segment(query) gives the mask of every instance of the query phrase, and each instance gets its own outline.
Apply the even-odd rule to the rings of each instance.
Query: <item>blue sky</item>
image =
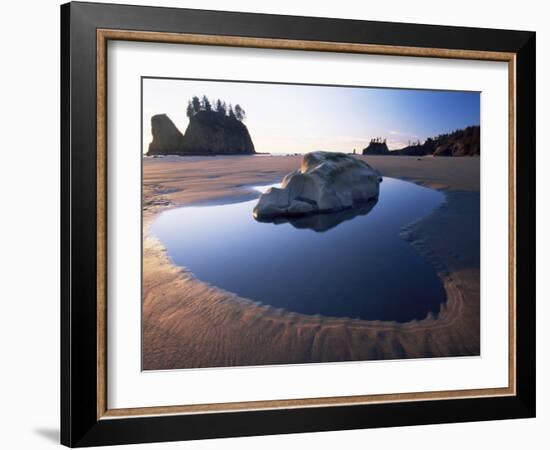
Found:
[[[366,146],[372,137],[386,138],[390,149],[402,148],[410,141],[423,141],[428,137],[467,126],[480,124],[480,94],[476,92],[446,91],[293,85],[161,79],[143,79],[143,147],[145,152],[151,139],[150,120],[152,115],[166,112],[183,134],[188,124],[186,113],[187,101],[194,95],[201,97],[204,93],[211,99],[219,98],[234,105],[238,103],[247,111],[246,123],[257,151],[275,153],[304,153],[317,150],[350,152],[355,148],[358,152]]]

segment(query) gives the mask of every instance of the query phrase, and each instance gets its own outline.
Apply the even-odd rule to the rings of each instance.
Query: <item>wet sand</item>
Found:
[[[442,280],[448,300],[437,315],[406,323],[384,322],[302,315],[255,303],[202,282],[185,269],[172,264],[160,243],[149,234],[149,224],[163,209],[205,202],[224,202],[255,198],[258,194],[247,186],[278,182],[286,174],[299,166],[302,157],[268,156],[229,156],[225,157],[186,157],[145,158],[143,166],[144,239],[143,254],[143,364],[144,370],[208,367],[430,357],[479,355],[479,256],[477,243],[479,239],[479,158],[396,157],[380,156],[362,157],[386,176],[411,181],[446,192],[447,202],[433,213],[403,230],[403,237],[431,262]]]

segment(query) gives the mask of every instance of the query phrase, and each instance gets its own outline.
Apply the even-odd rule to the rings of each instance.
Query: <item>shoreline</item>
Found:
[[[260,158],[244,166],[258,166],[252,170],[243,166],[241,158],[230,168],[225,157],[223,167],[212,164],[215,159],[195,160],[196,171],[189,170],[189,161],[146,161],[169,172],[185,170],[184,180],[177,180],[172,176],[157,177],[157,173],[144,162],[144,188],[143,188],[143,370],[199,368],[451,356],[479,356],[479,268],[477,269],[477,291],[475,269],[454,267],[432,250],[420,228],[431,216],[436,215],[441,206],[424,218],[404,228],[403,236],[422,256],[430,261],[441,280],[447,297],[437,315],[429,314],[425,319],[401,323],[296,314],[248,300],[198,280],[185,268],[173,265],[160,242],[149,234],[149,226],[154,218],[164,210],[206,202],[231,200],[238,202],[257,197],[257,191],[248,188],[251,186],[275,182],[298,165],[299,157],[273,157],[270,170],[260,170],[269,157]],[[454,210],[450,194],[455,186],[446,185],[436,178],[419,177],[415,170],[405,170],[401,177],[392,174],[392,168],[380,169],[380,161],[371,163],[386,176],[412,181],[445,192],[447,209]],[[475,184],[470,187],[475,196]]]

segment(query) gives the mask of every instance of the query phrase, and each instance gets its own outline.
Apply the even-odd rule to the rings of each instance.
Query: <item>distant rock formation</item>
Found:
[[[419,144],[419,143],[408,146],[398,150],[391,151],[390,154],[394,156],[404,155],[407,156],[424,156],[433,154],[433,145],[428,140],[423,144]]]
[[[240,120],[215,111],[200,111],[189,118],[189,124],[183,136],[166,114],[154,115],[151,120],[153,140],[149,146],[148,155],[165,155],[169,154],[182,155],[217,155],[240,154],[255,154],[255,149],[247,128]]]
[[[363,155],[388,155],[397,156],[401,155],[412,156],[424,156],[428,155],[439,156],[480,156],[480,126],[470,126],[463,129],[429,138],[423,143],[418,142],[397,150],[389,151],[384,141],[378,139],[372,140],[368,147],[363,150]]]
[[[169,154],[179,149],[183,148],[184,142],[184,137],[169,117],[165,114],[159,114],[151,117],[151,127],[153,139],[148,148],[148,155]]]
[[[365,155],[386,155],[390,153],[390,152],[385,141],[381,142],[376,141],[372,140],[367,147],[363,149],[362,154]]]
[[[281,188],[272,188],[262,195],[253,211],[253,216],[259,220],[289,216],[301,216],[319,213],[342,211],[362,202],[366,202],[377,198],[379,194],[379,184],[382,179],[379,173],[365,162],[345,154],[319,151],[304,155],[300,169],[285,176]]]

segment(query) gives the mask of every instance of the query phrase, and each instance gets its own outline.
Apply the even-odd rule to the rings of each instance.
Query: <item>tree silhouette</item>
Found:
[[[204,109],[206,111],[211,111],[212,109],[211,104],[206,95],[203,95],[201,105],[203,110]]]
[[[186,112],[187,117],[191,119],[196,114],[201,111],[215,112],[222,115],[241,121],[243,121],[246,117],[246,111],[237,103],[234,108],[231,104],[227,105],[226,102],[219,99],[211,102],[205,94],[200,98],[194,95],[191,100],[188,101]]]
[[[245,111],[238,103],[237,105],[236,103],[234,112],[237,119],[237,120],[242,121],[245,119],[246,115]]]
[[[236,119],[235,112],[234,114],[233,108],[231,104],[229,104],[228,116],[233,119]]]
[[[187,116],[189,119],[194,116],[195,113],[191,101],[188,101],[187,109],[186,112]]]
[[[201,104],[200,99],[196,96],[195,95],[192,99],[192,106],[195,114],[199,112],[201,109]]]

